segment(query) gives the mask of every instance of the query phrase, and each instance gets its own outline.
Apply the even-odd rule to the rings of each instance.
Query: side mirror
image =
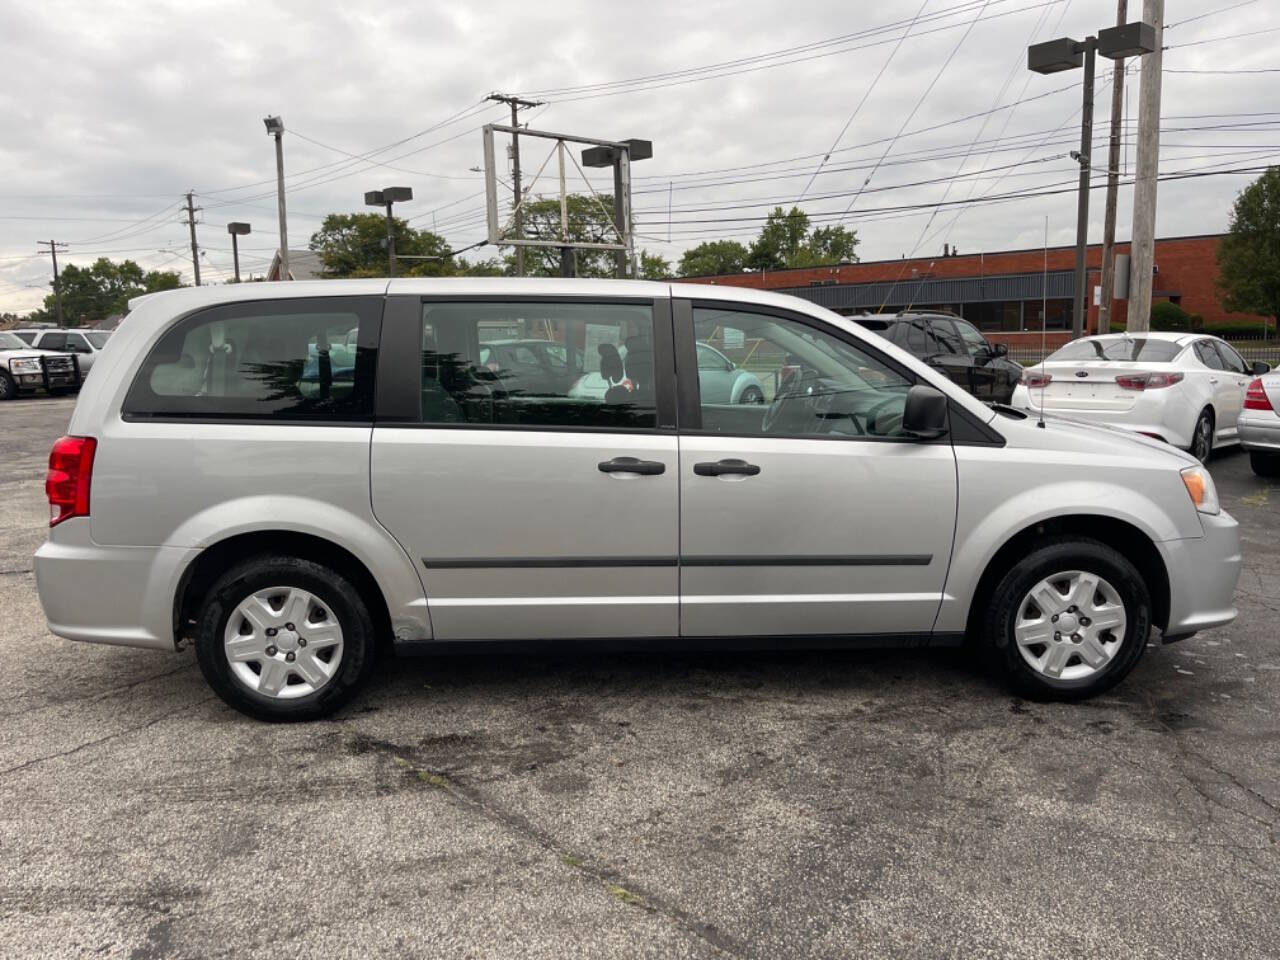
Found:
[[[908,436],[922,440],[933,440],[944,436],[948,429],[948,402],[946,396],[940,391],[933,387],[917,383],[909,389],[906,398],[902,421],[903,432]]]
[[[1260,361],[1255,361],[1252,365],[1252,374],[1256,376],[1261,376],[1270,372],[1272,368],[1270,364]]]
[[[1008,346],[1004,343],[997,343],[993,344],[990,344],[991,352],[994,357],[1005,357],[1008,353]]]

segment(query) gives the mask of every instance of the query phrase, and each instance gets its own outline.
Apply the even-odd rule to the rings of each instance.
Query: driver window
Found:
[[[703,432],[792,437],[850,438],[902,436],[901,423],[905,400],[911,381],[868,351],[801,321],[759,313],[696,307],[693,312],[695,340],[714,347],[734,364],[743,382],[735,386],[732,396],[719,396],[708,383],[699,384]],[[757,392],[763,401],[750,402]]]
[[[987,356],[990,352],[987,341],[979,331],[968,322],[961,320],[955,320],[954,324],[964,342],[967,351],[971,356],[982,357]]]

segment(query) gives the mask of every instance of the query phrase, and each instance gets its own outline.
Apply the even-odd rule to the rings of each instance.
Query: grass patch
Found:
[[[634,906],[647,907],[645,901],[638,895],[619,885],[611,885],[607,888],[611,896],[623,903]]]

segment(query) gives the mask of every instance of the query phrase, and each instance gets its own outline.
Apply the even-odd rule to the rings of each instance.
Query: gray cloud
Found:
[[[478,103],[489,90],[540,90],[644,77],[806,44],[912,17],[919,2],[651,2],[641,6],[567,0],[541,6],[510,2],[400,5],[315,2],[44,2],[0,7],[0,61],[6,65],[0,115],[0,310],[29,310],[47,293],[48,259],[33,256],[37,238],[74,241],[63,262],[88,263],[100,253],[190,271],[178,200],[188,188],[198,192],[207,275],[219,280],[231,266],[226,221],[249,219],[255,231],[244,245],[246,266],[260,271],[275,248],[274,156],[260,117],[280,112],[291,131],[356,155],[410,136]],[[1048,216],[1051,243],[1069,243],[1075,234],[1073,193],[968,209],[874,214],[876,208],[957,200],[1073,179],[1067,141],[1078,135],[1079,74],[1028,76],[1023,51],[1030,36],[1079,35],[1112,22],[1111,0],[993,0],[907,127],[909,133],[1068,85],[1070,89],[991,116],[904,137],[895,144],[848,219],[859,232],[863,259],[898,257],[926,238],[919,254],[939,252],[944,241],[968,251],[1038,245]],[[635,167],[644,246],[671,258],[706,235],[751,235],[759,221],[672,225],[668,244],[667,184],[677,220],[761,216],[767,205],[699,212],[677,209],[795,199],[817,160],[743,171],[757,181],[688,190],[691,173],[820,154],[829,147],[893,47],[883,45],[715,79],[576,101],[560,93],[526,117],[535,127],[607,137],[653,139],[656,157]],[[286,138],[291,245],[302,246],[326,212],[360,209],[362,191],[398,182],[413,186],[417,199],[402,210],[420,226],[435,223],[456,247],[482,238],[479,123],[505,117],[496,106],[377,155],[398,170],[356,161],[292,135]],[[1167,69],[1279,67],[1280,16],[1268,0],[1221,12],[1232,0],[1170,3],[1170,23],[1212,13],[1167,32]],[[849,128],[831,167],[875,162],[954,48],[974,10],[941,23],[962,25],[907,40]],[[1273,112],[1277,74],[1167,74],[1163,93],[1167,128],[1205,127],[1233,122],[1196,116]],[[1163,170],[1266,162],[1280,152],[1274,112],[1242,130],[1171,130],[1164,135]],[[1227,176],[1161,184],[1158,232],[1171,235],[1223,230],[1231,200],[1250,178]],[[841,211],[868,173],[865,168],[819,175],[803,205],[811,212]],[[962,155],[981,129],[983,140],[1042,132],[1018,150]],[[1003,166],[1028,157],[1047,162],[945,183],[900,186]],[[1106,63],[1099,68],[1097,119],[1102,137],[1109,108]],[[901,163],[919,151],[950,146],[957,156]],[[526,179],[546,152],[525,141]],[[1119,234],[1128,233],[1132,198],[1121,192]],[[1101,235],[1102,192],[1094,193],[1092,237]],[[1130,120],[1136,120],[1137,76],[1130,75]],[[929,0],[926,16],[961,0]],[[1222,42],[1179,46],[1235,33],[1249,36]],[[1141,0],[1129,0],[1131,20],[1141,15]]]

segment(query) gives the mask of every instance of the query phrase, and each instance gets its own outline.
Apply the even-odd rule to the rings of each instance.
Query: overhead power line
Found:
[[[896,35],[883,39],[770,60],[781,53],[776,52],[738,61],[728,61],[682,71],[653,75],[649,78],[610,82],[573,88],[557,88],[521,92],[527,95],[545,96],[560,104],[636,92],[666,88],[749,73],[863,50],[896,42]],[[1061,3],[1066,0],[1042,0],[1037,3],[988,15],[982,19],[990,21],[1049,5]],[[916,38],[965,26],[964,21],[914,32]],[[957,16],[979,5],[977,0],[938,13]],[[828,44],[846,42],[858,34],[824,41]],[[863,37],[884,31],[883,27],[861,33]],[[762,61],[743,66],[734,66],[751,60]],[[988,0],[992,3],[1004,3],[1012,0]]]

